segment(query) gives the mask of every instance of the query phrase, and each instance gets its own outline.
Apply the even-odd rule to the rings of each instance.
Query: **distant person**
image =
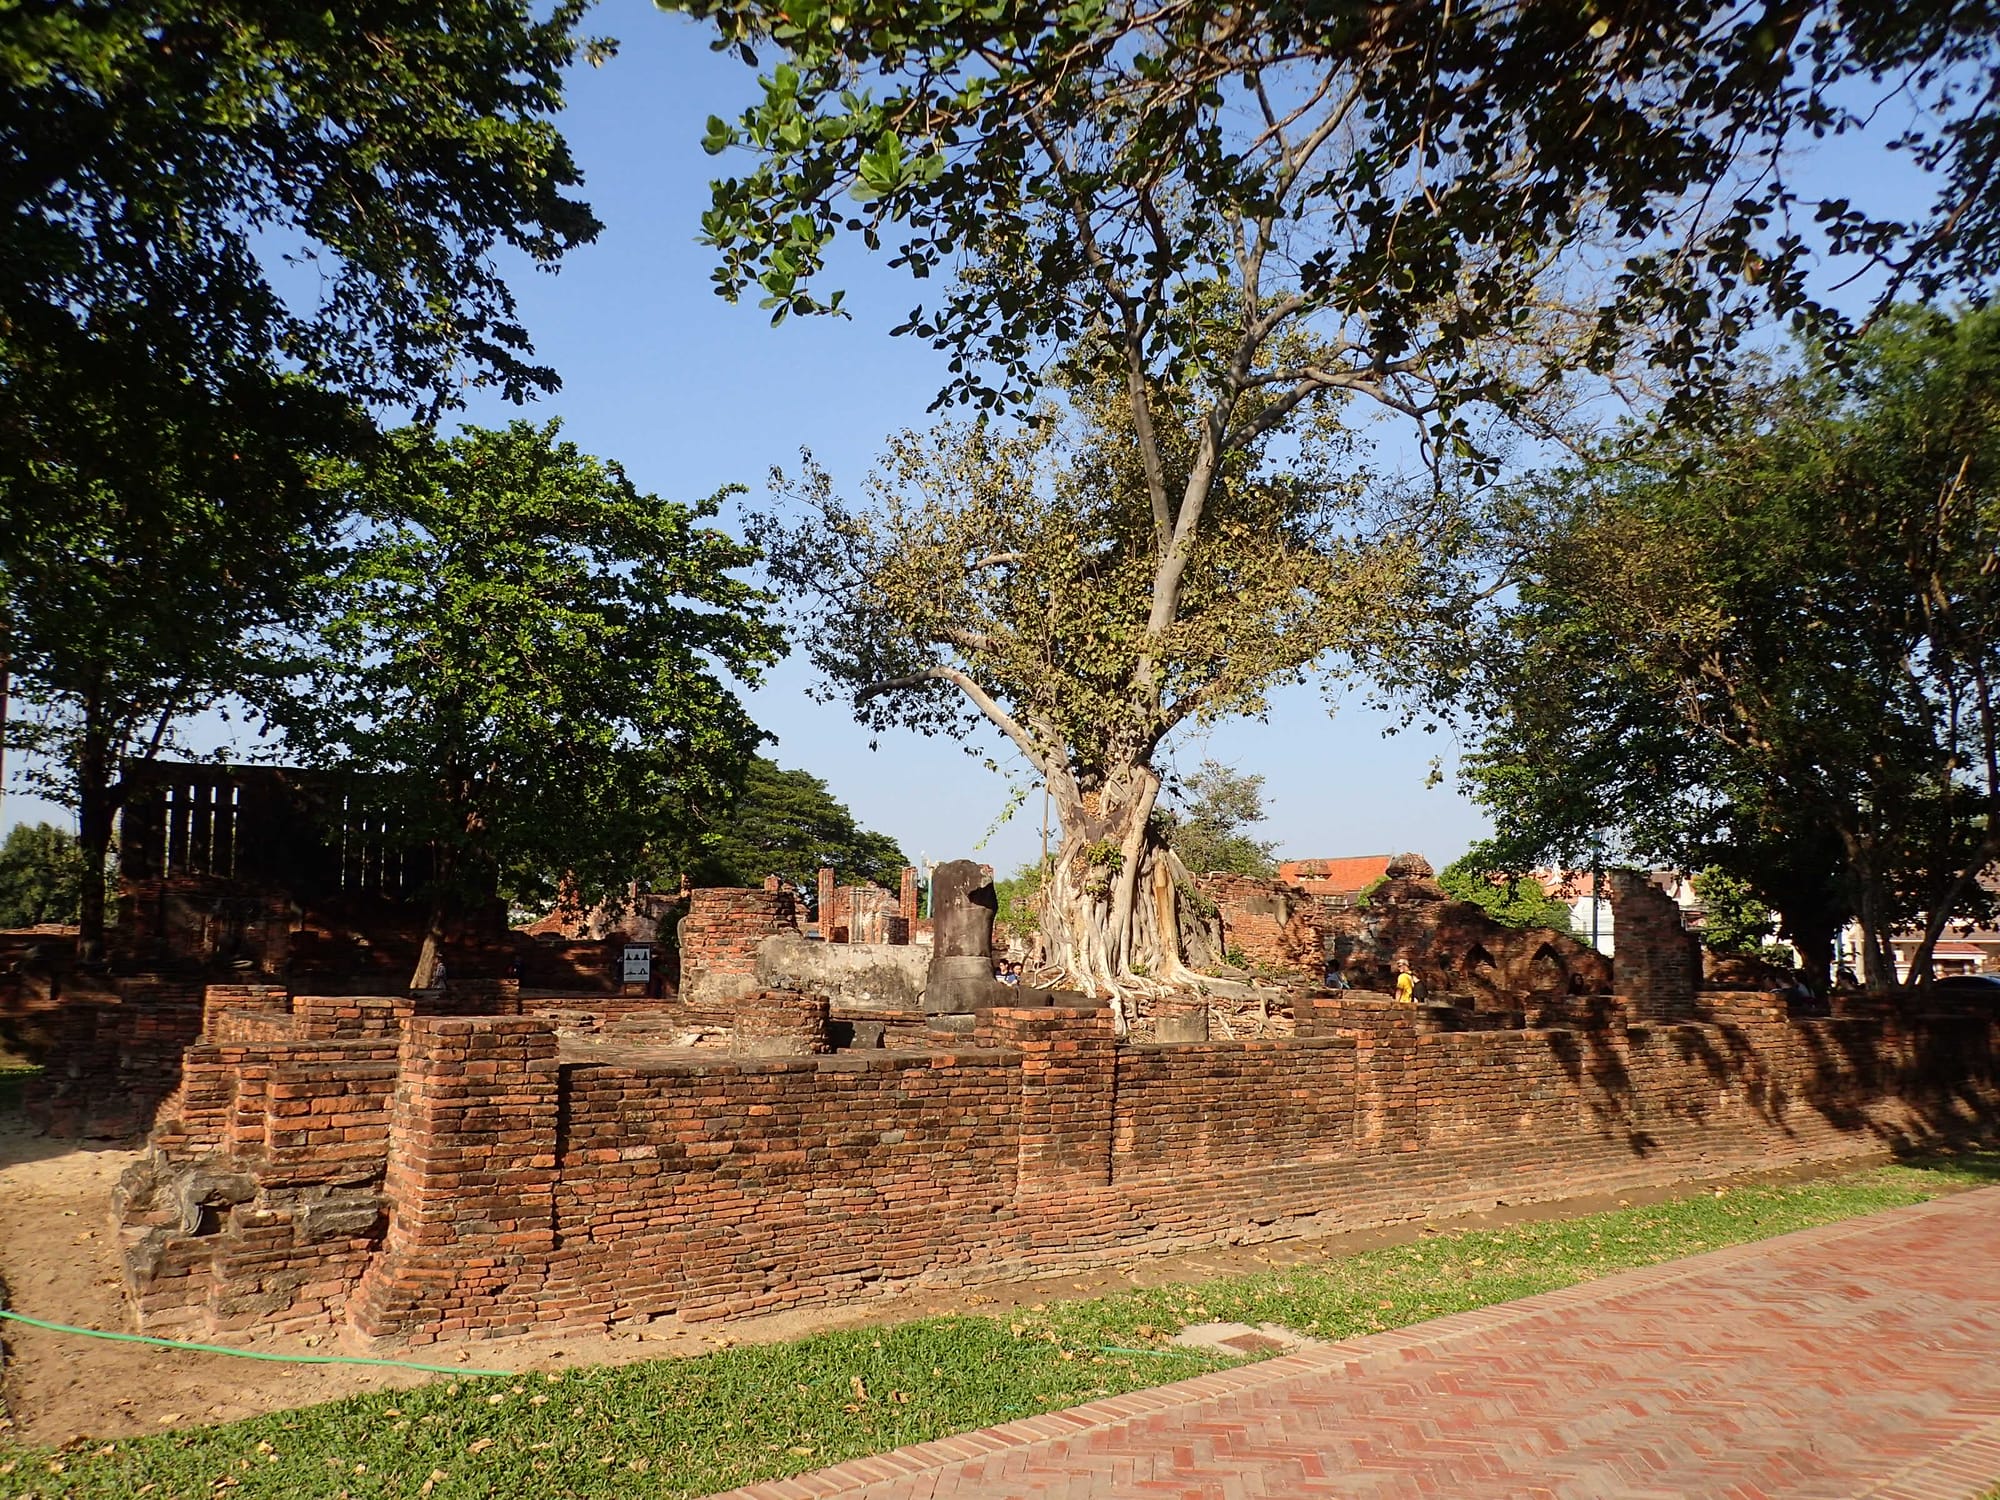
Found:
[[[1018,987],[1020,983],[1020,966],[1009,962],[1003,962],[1000,966],[996,977],[1001,984],[1013,987]]]
[[[1351,987],[1344,974],[1341,962],[1336,956],[1327,960],[1324,973],[1324,988],[1331,990],[1347,990]]]
[[[1406,961],[1398,960],[1395,966],[1395,998],[1399,1003],[1414,1004],[1416,1000],[1417,982]]]

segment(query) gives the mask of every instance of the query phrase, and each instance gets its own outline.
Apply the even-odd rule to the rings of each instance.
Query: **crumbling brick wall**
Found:
[[[1568,934],[1503,926],[1476,904],[1451,900],[1429,877],[1387,879],[1376,888],[1364,906],[1341,897],[1315,894],[1293,882],[1232,875],[1209,875],[1197,881],[1200,891],[1218,905],[1226,948],[1240,952],[1252,967],[1318,984],[1329,958],[1338,960],[1351,986],[1392,990],[1395,964],[1406,963],[1432,997],[1463,996],[1481,1010],[1520,1010],[1541,996],[1606,992],[1612,988],[1610,963]]]
[[[1220,914],[1225,951],[1236,953],[1254,970],[1316,975],[1324,963],[1320,901],[1285,882],[1257,877],[1217,873],[1198,877],[1195,884],[1200,893],[1215,903]]]
[[[1707,992],[1687,1021],[1645,1021],[1615,1002],[1579,1009],[1576,1025],[1493,1031],[1428,1031],[1414,1006],[1374,1015],[1361,998],[1314,1000],[1292,1039],[1177,1046],[1118,1045],[1101,1009],[988,1010],[967,1047],[775,1059],[563,1063],[549,1025],[533,1017],[432,1017],[300,1001],[281,1040],[269,1005],[214,1006],[216,1031],[246,1038],[191,1048],[178,1118],[160,1121],[148,1170],[129,1178],[124,1202],[131,1294],[147,1326],[341,1325],[408,1341],[663,1314],[709,1319],[843,1297],[912,1280],[969,1281],[1230,1240],[1382,1224],[1415,1216],[1877,1152],[1884,1140],[1921,1144],[1992,1130],[2000,1118],[1993,1016],[1792,1021],[1770,996]]]
[[[1608,893],[1613,922],[1615,989],[1630,1002],[1636,1015],[1649,1020],[1678,1020],[1694,1015],[1696,989],[1702,977],[1699,939],[1685,929],[1678,904],[1641,872],[1620,869],[1608,872]]]
[[[29,1090],[24,1103],[31,1122],[46,1133],[63,1137],[118,1138],[146,1130],[160,1101],[176,1089],[182,1052],[200,1033],[204,1009],[199,983],[139,977],[118,979],[100,987],[71,981],[45,1022],[50,1039],[43,1074]]]
[[[758,889],[708,888],[691,892],[689,915],[680,923],[681,999],[691,1006],[726,1006],[731,998],[759,987],[756,978],[757,947],[764,937],[797,930],[796,901],[790,892]]]

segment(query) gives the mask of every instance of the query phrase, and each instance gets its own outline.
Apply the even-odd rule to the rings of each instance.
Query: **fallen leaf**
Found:
[[[858,1375],[851,1377],[850,1385],[857,1402],[865,1404],[869,1398],[863,1379]]]
[[[468,1445],[467,1452],[477,1454],[494,1445],[495,1440],[491,1438],[481,1438]]]
[[[419,1494],[424,1497],[428,1497],[439,1483],[444,1481],[448,1476],[446,1472],[441,1469],[433,1469],[430,1475],[420,1487]]]

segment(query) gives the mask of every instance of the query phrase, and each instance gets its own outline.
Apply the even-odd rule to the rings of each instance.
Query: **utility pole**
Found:
[[[1048,881],[1048,776],[1042,776],[1042,878]]]

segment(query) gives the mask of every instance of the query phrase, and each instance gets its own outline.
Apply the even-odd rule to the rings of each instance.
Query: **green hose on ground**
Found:
[[[90,1329],[46,1321],[0,1308],[0,1318],[53,1332],[109,1340],[138,1343],[178,1350],[217,1354],[255,1360],[300,1364],[347,1365],[398,1368],[469,1377],[507,1376],[517,1372],[446,1366],[406,1361],[351,1356],[291,1354],[255,1351],[118,1332]]]

